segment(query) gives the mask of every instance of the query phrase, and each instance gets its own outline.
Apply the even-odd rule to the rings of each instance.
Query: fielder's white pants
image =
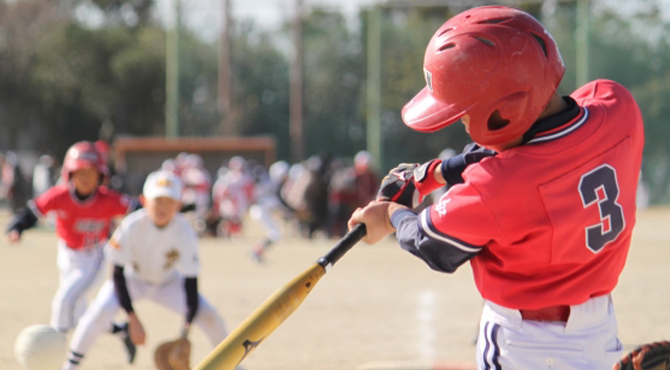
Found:
[[[568,322],[563,323],[522,320],[520,312],[486,301],[481,320],[477,348],[477,361],[479,370],[538,370],[543,369],[566,370],[610,370],[622,354],[622,345],[617,336],[617,323],[610,295],[590,299],[583,304],[572,306]]]
[[[100,333],[107,331],[111,327],[114,316],[121,307],[115,292],[113,280],[108,280],[103,285],[90,307],[82,317],[73,335],[70,345],[71,351],[82,355],[86,353]],[[126,274],[126,283],[132,302],[148,299],[178,314],[183,318],[186,314],[187,309],[183,278],[176,274],[170,280],[160,285],[151,285]],[[226,329],[223,320],[216,310],[211,306],[203,296],[199,294],[199,301],[198,310],[194,319],[193,323],[202,329],[214,347],[220,343],[227,335]],[[142,320],[142,315],[138,313],[140,320]]]
[[[272,209],[265,204],[255,204],[250,207],[250,214],[253,219],[257,221],[262,225],[265,230],[267,239],[268,239],[272,242],[277,242],[281,237],[281,233],[279,228],[272,216]]]
[[[50,325],[57,330],[65,332],[74,327],[86,309],[87,292],[96,285],[103,274],[104,268],[104,254],[102,246],[84,250],[75,250],[67,247],[64,242],[58,241],[57,264],[59,272],[59,286],[52,301],[52,311]]]

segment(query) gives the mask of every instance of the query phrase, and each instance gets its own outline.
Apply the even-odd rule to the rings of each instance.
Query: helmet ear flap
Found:
[[[495,110],[489,117],[488,119],[487,126],[488,131],[494,131],[502,129],[506,127],[510,122],[510,120],[503,118],[499,110]]]
[[[511,122],[515,122],[523,117],[528,107],[528,93],[522,91],[507,96],[492,106],[498,107],[489,118],[488,129],[492,131],[503,129]],[[497,112],[499,117],[494,117]],[[508,123],[503,124],[503,120]]]

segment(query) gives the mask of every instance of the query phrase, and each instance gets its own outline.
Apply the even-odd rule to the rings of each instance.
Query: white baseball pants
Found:
[[[617,322],[610,296],[595,297],[580,305],[571,306],[571,312],[567,323],[522,320],[520,311],[503,307],[492,302],[486,301],[481,320],[477,348],[477,361],[479,370],[537,370],[544,369],[567,370],[609,370],[622,355],[622,345],[617,336]]]
[[[87,308],[87,292],[99,282],[104,270],[104,254],[102,246],[84,250],[74,250],[66,246],[64,242],[58,241],[57,264],[59,272],[59,286],[52,301],[52,311],[50,325],[58,331],[65,332],[76,326],[77,322]]]
[[[106,332],[111,327],[114,316],[121,307],[114,289],[114,284],[112,280],[107,280],[90,307],[82,317],[73,335],[70,345],[70,351],[80,354],[85,354],[101,332]],[[182,316],[182,321],[187,311],[186,298],[182,277],[176,274],[173,278],[161,285],[152,285],[126,275],[126,281],[130,297],[135,302],[145,299],[150,300]],[[227,335],[226,329],[223,320],[216,310],[211,306],[203,296],[199,294],[199,301],[198,310],[194,319],[193,323],[202,329],[214,347],[220,343]]]
[[[266,238],[272,242],[277,242],[281,237],[281,232],[277,224],[272,216],[272,209],[262,204],[255,204],[250,207],[250,214],[253,219],[257,221],[262,225],[265,230]]]

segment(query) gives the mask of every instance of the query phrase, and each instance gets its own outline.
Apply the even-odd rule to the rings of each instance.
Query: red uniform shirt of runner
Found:
[[[483,298],[506,307],[517,309],[536,309],[549,306],[580,304],[593,297],[610,293],[616,285],[627,256],[636,214],[636,193],[643,148],[643,123],[640,111],[632,96],[623,86],[608,80],[597,80],[583,86],[571,95],[582,109],[578,117],[550,132],[544,132],[524,145],[510,149],[467,168],[464,174],[465,184],[454,186],[436,204],[421,215],[424,223],[431,224],[433,236],[461,244],[461,249],[484,247],[471,261],[475,282]]]
[[[77,199],[72,190],[67,184],[62,184],[53,187],[43,194],[31,201],[31,208],[36,215],[42,216],[52,211],[56,212],[56,232],[59,238],[63,240],[67,246],[73,249],[89,248],[93,247],[102,241],[108,239],[111,220],[116,217],[125,215],[129,211],[130,203],[130,198],[106,187],[100,186],[94,195],[83,201]]]

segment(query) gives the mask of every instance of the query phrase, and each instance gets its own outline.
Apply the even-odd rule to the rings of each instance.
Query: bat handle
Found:
[[[317,260],[318,264],[327,269],[334,264],[348,251],[359,241],[366,235],[366,229],[365,224],[362,223],[357,225],[344,236],[329,252]]]

